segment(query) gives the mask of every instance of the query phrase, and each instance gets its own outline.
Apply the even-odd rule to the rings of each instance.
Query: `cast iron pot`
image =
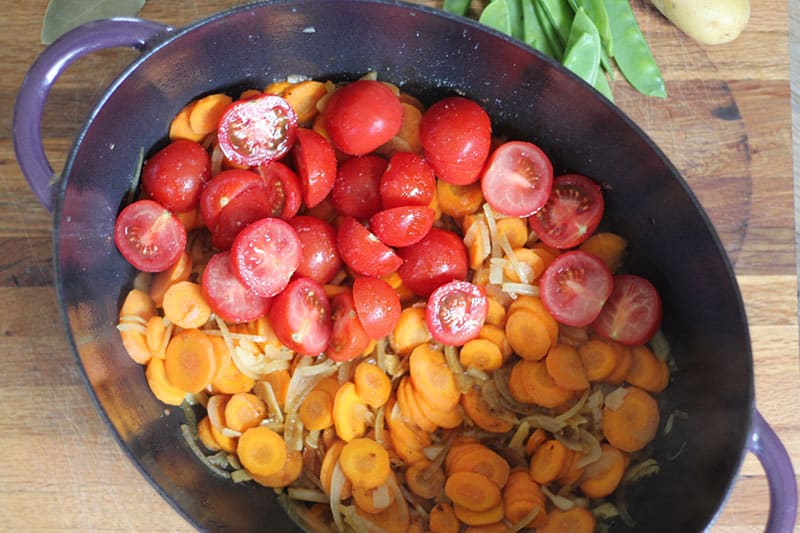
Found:
[[[56,284],[70,341],[97,403],[124,449],[164,496],[195,526],[213,531],[290,530],[295,527],[268,490],[249,483],[235,484],[212,475],[184,444],[179,428],[184,419],[180,409],[166,410],[149,392],[142,369],[125,354],[114,326],[122,295],[131,287],[134,271],[112,245],[114,219],[123,202],[141,151],[163,145],[171,118],[191,99],[208,92],[257,87],[298,72],[319,79],[348,79],[372,71],[428,102],[458,91],[480,102],[493,118],[495,128],[539,144],[559,168],[586,174],[608,186],[606,224],[630,241],[629,269],[654,281],[664,299],[664,329],[679,369],[660,402],[664,420],[675,408],[689,414],[666,435],[661,431],[655,443],[655,456],[663,467],[660,474],[632,486],[625,495],[638,531],[698,532],[712,523],[735,479],[745,452],[754,452],[767,470],[771,494],[768,531],[788,531],[793,527],[797,503],[796,485],[789,457],[773,431],[754,408],[753,361],[744,310],[732,268],[705,213],[681,176],[658,148],[622,112],[560,66],[508,38],[469,21],[431,9],[389,1],[345,0],[279,0],[235,8],[179,30],[139,19],[116,19],[94,22],[73,31],[46,49],[30,70],[19,93],[14,116],[14,141],[20,166],[43,205],[54,209]],[[48,90],[71,61],[94,50],[129,45],[143,52],[108,89],[90,115],[73,148],[58,186],[50,186],[52,170],[43,152],[40,124]],[[617,172],[622,160],[627,172]]]

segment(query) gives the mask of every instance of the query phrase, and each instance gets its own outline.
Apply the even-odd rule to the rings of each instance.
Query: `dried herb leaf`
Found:
[[[116,17],[127,17],[137,15],[147,0],[50,0],[44,18],[41,34],[41,42],[46,45],[51,43],[66,32],[87,22],[103,18]]]

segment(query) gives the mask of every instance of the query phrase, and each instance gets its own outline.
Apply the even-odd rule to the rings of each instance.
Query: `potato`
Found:
[[[750,5],[749,0],[649,0],[657,9],[680,29],[701,44],[712,45],[727,43],[738,37],[748,22],[750,13]]]

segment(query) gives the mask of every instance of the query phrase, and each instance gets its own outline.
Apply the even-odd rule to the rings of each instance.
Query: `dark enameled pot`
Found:
[[[70,340],[100,409],[132,460],[190,522],[206,530],[288,530],[294,527],[268,490],[249,483],[235,485],[210,473],[184,444],[179,427],[184,418],[179,408],[166,411],[148,390],[142,369],[125,354],[114,325],[121,300],[136,274],[115,249],[111,232],[141,152],[163,143],[171,119],[189,100],[208,92],[260,86],[295,73],[322,79],[353,78],[371,71],[429,102],[448,93],[460,92],[480,102],[493,118],[495,128],[539,144],[559,168],[589,175],[606,186],[606,225],[630,240],[629,269],[652,279],[664,297],[664,329],[679,369],[660,401],[664,415],[678,409],[690,415],[655,441],[655,456],[664,467],[659,475],[631,486],[625,497],[639,531],[699,531],[710,524],[725,500],[747,451],[755,452],[768,473],[772,498],[768,530],[787,531],[793,527],[797,497],[790,461],[780,441],[754,408],[753,361],[743,306],[731,266],[706,215],[680,174],[651,141],[619,110],[570,73],[530,49],[470,21],[430,9],[389,1],[343,0],[298,0],[261,3],[234,9],[179,30],[135,18],[94,22],[71,32],[45,50],[26,76],[14,114],[14,140],[20,165],[43,204],[54,209],[57,288]],[[52,171],[42,148],[40,122],[47,94],[58,75],[75,59],[90,52],[115,46],[134,46],[143,52],[109,88],[92,112],[75,143],[58,186],[49,186]],[[627,171],[617,171],[622,160]]]

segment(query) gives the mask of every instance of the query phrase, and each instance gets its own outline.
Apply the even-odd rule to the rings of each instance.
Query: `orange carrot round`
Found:
[[[254,481],[263,486],[273,488],[286,487],[298,479],[302,473],[303,467],[303,457],[301,453],[296,451],[288,452],[286,461],[281,469],[277,472],[271,475],[262,476],[250,473]]]
[[[498,345],[489,340],[481,338],[477,338],[466,342],[460,349],[459,358],[462,365],[468,368],[473,368],[487,372],[496,370],[502,366],[503,360],[503,354]]]
[[[414,494],[424,499],[433,499],[440,495],[444,489],[445,477],[444,472],[440,466],[434,467],[430,461],[426,460],[422,460],[409,465],[404,474],[404,480],[407,488]]]
[[[345,444],[339,457],[339,463],[343,472],[353,485],[369,489],[377,487],[385,483],[391,473],[391,468],[389,455],[386,449],[375,441],[369,438],[355,438]]]
[[[599,339],[591,339],[577,347],[578,353],[583,365],[587,379],[591,382],[599,382],[605,380],[613,371],[617,361],[617,357],[614,348],[608,343]]]
[[[652,441],[656,434],[660,420],[657,402],[649,393],[637,387],[625,387],[625,392],[620,405],[613,408],[607,403],[603,410],[602,425],[603,433],[611,445],[625,452],[633,452],[639,450]]]
[[[301,421],[306,429],[313,431],[317,431],[322,430],[333,425],[333,400],[329,394],[323,390],[313,390],[306,395],[300,406],[298,413]]]
[[[458,533],[460,530],[460,522],[456,516],[451,505],[443,502],[438,502],[431,510],[429,516],[429,528],[432,533]]]
[[[494,433],[505,433],[513,429],[514,425],[513,421],[508,419],[513,414],[501,412],[487,402],[478,389],[472,388],[461,396],[461,405],[466,415],[480,428],[486,431]]]
[[[343,440],[348,442],[355,438],[363,436],[366,432],[367,428],[366,421],[367,405],[358,395],[356,391],[355,386],[352,382],[348,382],[340,387],[334,399],[333,410],[333,415],[334,423],[337,435]]]
[[[356,366],[353,379],[357,394],[369,405],[375,409],[385,404],[391,393],[391,383],[385,372],[376,365],[363,361]]]
[[[565,511],[558,509],[553,509],[548,515],[545,525],[537,530],[537,533],[593,533],[595,529],[595,519],[593,514],[587,509],[583,507],[575,506],[570,509]]]
[[[258,425],[266,416],[267,408],[264,402],[254,394],[249,392],[241,392],[231,396],[225,405],[224,417],[226,426],[235,431],[243,432],[250,428]]]
[[[440,208],[443,213],[452,217],[458,219],[468,214],[474,213],[480,209],[483,202],[483,197],[479,181],[469,185],[457,185],[448,183],[442,180],[437,180],[436,189],[436,194]]]
[[[652,393],[658,393],[664,390],[668,384],[669,372],[666,362],[659,360],[645,344],[631,347],[631,356],[632,354],[631,366],[625,380],[631,384]]]
[[[530,474],[532,479],[540,484],[547,484],[557,479],[562,470],[567,457],[567,449],[562,443],[555,439],[550,439],[537,448],[530,460]]]
[[[514,352],[524,359],[531,360],[540,360],[546,355],[551,346],[551,337],[547,325],[539,314],[525,308],[520,308],[507,316],[505,327],[506,338]]]
[[[589,383],[580,357],[577,350],[571,346],[563,344],[558,344],[550,349],[545,359],[546,368],[548,373],[556,384],[562,388],[574,391],[583,391],[589,387]]]
[[[181,405],[184,400],[186,392],[172,384],[167,377],[165,367],[164,360],[157,358],[151,358],[146,366],[145,375],[148,385],[155,397],[167,405],[172,405],[176,406]]]
[[[499,487],[484,476],[475,472],[465,471],[456,471],[448,477],[445,483],[445,493],[455,505],[463,507],[471,511],[486,511],[501,504],[501,495]]]
[[[601,454],[598,459],[586,466],[580,483],[580,487],[584,494],[591,498],[603,498],[611,494],[615,491],[622,479],[626,465],[625,457],[621,451],[607,443],[601,443]]]
[[[254,474],[260,476],[272,476],[281,470],[286,462],[288,453],[286,445],[282,437],[274,431],[264,426],[258,426],[246,430],[238,440],[236,452],[243,467]]]
[[[166,349],[165,366],[166,375],[170,383],[180,389],[190,393],[198,393],[209,384],[216,370],[216,362],[214,348],[207,335],[200,330],[189,329],[183,331],[172,337]]]
[[[204,325],[209,319],[211,315],[211,308],[204,298],[200,284],[189,281],[181,281],[170,286],[164,294],[163,307],[165,316],[174,324],[185,329],[198,328]]]

